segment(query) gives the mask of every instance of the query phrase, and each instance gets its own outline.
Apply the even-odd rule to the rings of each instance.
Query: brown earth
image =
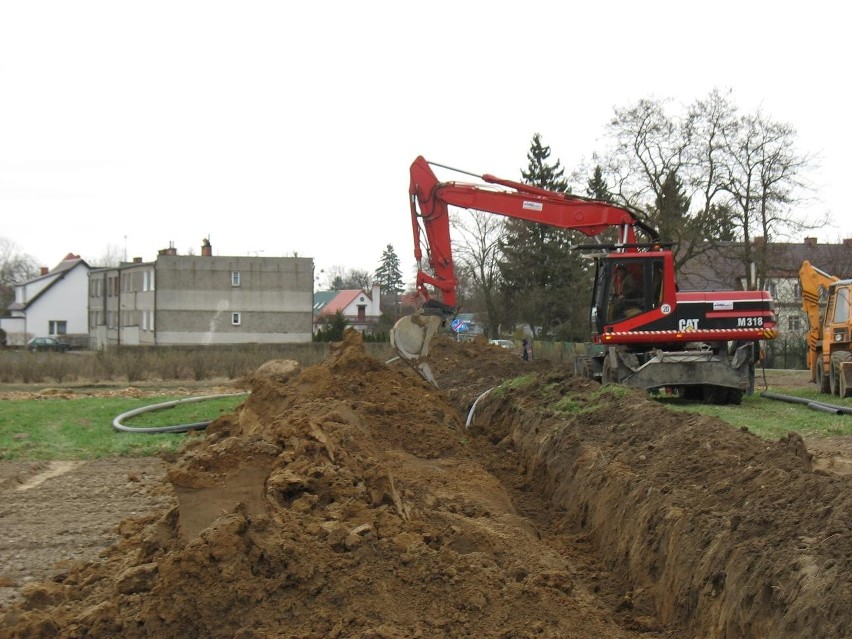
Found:
[[[350,333],[323,364],[301,370],[293,362],[271,362],[245,382],[253,392],[237,411],[218,420],[175,460],[117,460],[76,464],[0,464],[0,585],[7,601],[0,611],[0,637],[356,637],[360,638],[431,637],[852,637],[852,479],[818,466],[798,435],[770,443],[710,418],[673,412],[623,387],[601,387],[540,362],[528,363],[497,347],[439,341],[433,349],[432,368],[442,390],[435,389],[402,364],[387,366],[367,356],[356,333]],[[49,564],[56,558],[68,558],[58,569]],[[513,384],[489,390],[513,377]]]

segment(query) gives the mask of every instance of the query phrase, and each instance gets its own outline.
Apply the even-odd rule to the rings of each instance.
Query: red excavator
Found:
[[[411,165],[409,195],[416,258],[418,262],[416,288],[421,305],[417,313],[400,319],[390,337],[399,354],[419,369],[427,379],[433,379],[426,360],[430,341],[441,325],[456,314],[456,282],[451,248],[449,206],[476,210],[577,231],[595,239],[609,229],[618,230],[615,242],[584,245],[579,249],[594,249],[595,274],[591,307],[591,338],[596,350],[575,360],[575,372],[605,383],[620,383],[652,391],[665,390],[710,403],[739,403],[744,393],[754,389],[754,366],[760,352],[760,342],[777,336],[773,301],[766,291],[678,291],[671,246],[661,242],[658,233],[638,212],[628,207],[556,192],[486,174],[481,176],[417,158]],[[484,183],[440,182],[432,169],[432,165],[478,177]]]

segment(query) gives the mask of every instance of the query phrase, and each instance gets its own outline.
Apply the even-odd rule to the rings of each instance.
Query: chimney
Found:
[[[45,266],[41,266],[40,269],[40,275],[44,276],[45,274],[46,276],[49,272],[49,268]]]
[[[133,259],[133,263],[136,264],[142,263],[142,258],[140,257],[134,257]]]
[[[759,248],[764,246],[765,242],[765,238],[762,236],[756,236],[753,241],[754,247]]]
[[[843,245],[847,247],[852,247],[852,238],[845,238],[843,241]]]
[[[177,251],[172,240],[169,243],[169,248],[165,249],[158,250],[158,255],[163,256],[177,256]]]
[[[209,238],[204,238],[202,242],[201,251],[201,256],[205,256],[209,257],[212,256],[212,246],[210,242]]]
[[[809,247],[812,248],[816,247],[818,241],[816,237],[805,237],[804,240],[804,244]]]

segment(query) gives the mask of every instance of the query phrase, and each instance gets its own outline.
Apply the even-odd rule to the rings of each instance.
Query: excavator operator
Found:
[[[642,291],[638,280],[631,271],[626,268],[625,264],[621,263],[616,265],[613,280],[613,291],[612,320],[617,321],[636,315],[642,311]]]

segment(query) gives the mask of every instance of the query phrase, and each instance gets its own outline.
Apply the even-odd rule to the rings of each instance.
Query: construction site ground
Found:
[[[804,441],[794,433],[772,443],[712,418],[672,411],[635,390],[583,380],[544,361],[524,362],[513,352],[483,343],[437,340],[431,358],[437,390],[400,362],[385,364],[366,355],[357,333],[350,332],[321,365],[302,369],[294,362],[272,361],[240,384],[252,393],[238,410],[217,420],[174,458],[0,463],[0,638],[49,637],[419,638],[852,637],[852,446],[848,437]]]

